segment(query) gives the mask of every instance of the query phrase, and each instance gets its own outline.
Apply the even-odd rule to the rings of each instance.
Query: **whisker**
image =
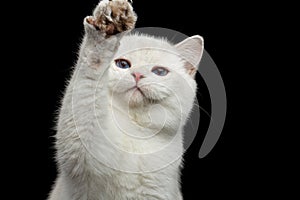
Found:
[[[196,106],[202,111],[211,119],[211,116],[208,111],[207,111],[202,107],[199,105],[195,103],[192,105]]]

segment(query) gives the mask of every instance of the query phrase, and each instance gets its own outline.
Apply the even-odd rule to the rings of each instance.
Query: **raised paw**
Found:
[[[88,24],[92,25],[98,30],[108,36],[117,34],[134,28],[137,18],[136,14],[135,14],[131,5],[128,1],[129,0],[102,0],[98,5],[95,10],[93,16],[89,17],[86,18]]]

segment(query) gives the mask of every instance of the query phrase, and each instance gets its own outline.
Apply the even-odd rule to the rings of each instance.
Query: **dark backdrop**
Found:
[[[28,188],[24,195],[31,199],[45,199],[50,191],[57,174],[54,158],[53,139],[56,114],[72,67],[76,61],[77,53],[83,33],[82,21],[85,16],[90,15],[99,0],[64,1],[53,0],[45,2],[24,2],[18,5],[18,11],[13,26],[18,29],[18,23],[26,24],[25,28],[15,33],[23,44],[18,46],[18,56],[9,61],[18,63],[18,68],[13,70],[18,71],[19,81],[14,89],[18,89],[18,94],[10,97],[21,114],[13,114],[12,121],[17,119],[22,122],[11,127],[21,135],[17,140],[25,146],[17,160],[18,166],[22,166],[22,170],[16,170],[15,174],[19,177],[27,176],[18,180],[20,187]],[[198,159],[198,154],[209,120],[206,114],[202,113],[199,131],[196,139],[185,155],[185,167],[182,174],[182,189],[185,200],[210,198],[221,195],[225,198],[239,197],[240,192],[248,196],[252,194],[251,189],[245,185],[252,179],[251,171],[251,157],[247,137],[245,132],[250,132],[249,127],[243,125],[243,117],[234,115],[236,110],[247,109],[241,102],[245,97],[237,79],[245,72],[243,68],[239,67],[243,53],[239,46],[246,45],[243,27],[237,19],[244,10],[236,11],[229,2],[221,3],[214,1],[199,1],[198,5],[191,1],[183,1],[177,2],[169,0],[162,1],[156,0],[147,1],[135,0],[134,5],[135,10],[139,17],[137,27],[162,27],[176,30],[190,36],[198,34],[204,37],[206,50],[214,60],[218,67],[224,80],[228,98],[228,113],[225,126],[219,141],[211,153],[203,159]],[[210,112],[210,101],[206,87],[200,75],[198,75],[199,91],[198,97],[200,104],[206,111]],[[252,42],[248,38],[247,45]],[[234,119],[240,120],[234,123]]]

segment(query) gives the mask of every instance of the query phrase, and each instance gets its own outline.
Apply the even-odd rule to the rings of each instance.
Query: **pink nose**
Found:
[[[136,73],[132,73],[132,75],[135,79],[136,82],[139,82],[140,79],[144,78],[144,75],[140,74],[142,73],[134,72]]]

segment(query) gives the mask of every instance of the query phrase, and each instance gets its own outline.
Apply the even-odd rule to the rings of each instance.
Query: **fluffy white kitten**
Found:
[[[125,35],[127,31],[133,29],[137,18],[128,0],[102,0],[95,10],[93,16],[85,18],[84,23],[86,33],[82,44],[77,65],[64,97],[58,121],[56,138],[57,160],[59,167],[59,176],[49,198],[51,200],[139,200],[143,199],[178,200],[182,199],[180,188],[180,169],[182,161],[183,147],[183,139],[182,130],[192,108],[196,92],[195,72],[202,56],[203,48],[203,39],[199,36],[191,37],[176,45],[172,44],[165,40],[143,35]]]

